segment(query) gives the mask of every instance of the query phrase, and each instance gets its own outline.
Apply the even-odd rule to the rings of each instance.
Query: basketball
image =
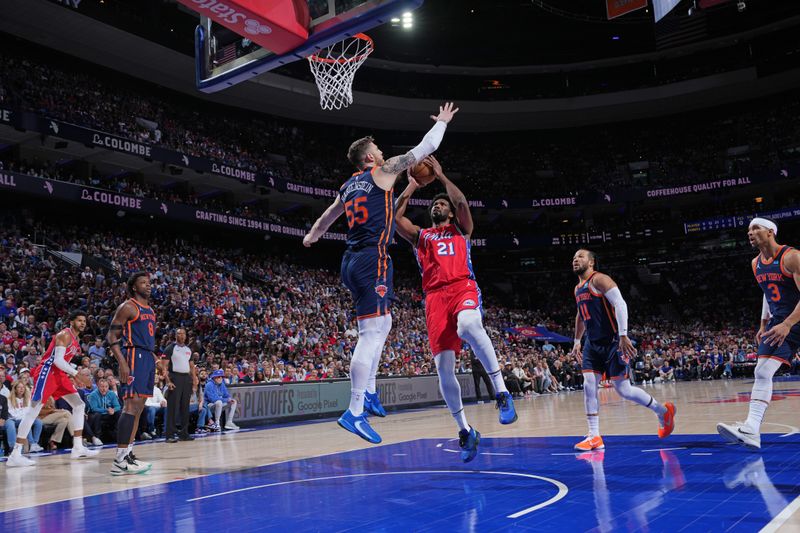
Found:
[[[421,161],[414,165],[410,170],[411,176],[422,186],[426,185],[435,180],[436,176],[434,171],[431,165],[425,161]]]

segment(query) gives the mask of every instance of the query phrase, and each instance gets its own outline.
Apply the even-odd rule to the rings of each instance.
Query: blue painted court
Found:
[[[649,436],[606,436],[607,451],[584,454],[571,453],[575,437],[483,439],[480,456],[466,466],[457,458],[457,442],[425,439],[225,473],[34,507],[0,514],[2,531],[51,532],[81,529],[100,531],[271,531],[501,531],[505,530],[588,531],[758,531],[800,496],[800,435],[763,435],[764,451],[755,454],[722,442],[717,435],[677,435],[665,442]],[[264,443],[268,446],[269,432],[264,432]]]

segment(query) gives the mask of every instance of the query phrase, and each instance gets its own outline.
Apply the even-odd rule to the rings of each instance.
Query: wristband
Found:
[[[574,344],[579,344],[581,343],[581,339],[579,338],[575,338],[574,340]]]

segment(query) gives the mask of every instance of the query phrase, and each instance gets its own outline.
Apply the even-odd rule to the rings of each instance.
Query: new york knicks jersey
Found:
[[[134,298],[129,300],[136,308],[138,312],[136,317],[128,321],[123,330],[122,341],[123,349],[131,349],[136,348],[153,352],[155,348],[155,339],[156,317],[154,312],[151,308],[140,305]]]
[[[344,204],[348,226],[346,243],[349,248],[363,248],[374,246],[381,250],[385,250],[389,243],[393,242],[395,227],[393,189],[386,191],[377,186],[372,176],[373,167],[362,172],[355,173],[340,189],[339,193],[340,199]]]
[[[585,324],[587,337],[591,342],[610,341],[617,336],[616,318],[613,307],[603,294],[595,291],[591,286],[590,281],[597,273],[596,271],[585,281],[578,284],[575,289],[575,296],[579,315]]]
[[[792,275],[784,270],[783,261],[787,253],[794,248],[783,246],[772,260],[768,262],[762,261],[761,254],[757,257],[754,268],[754,273],[757,283],[762,290],[765,296],[774,321],[780,322],[790,315],[800,300],[800,294]]]
[[[427,228],[420,231],[418,242],[414,250],[422,276],[423,289],[426,293],[457,281],[468,279],[475,279],[471,261],[470,248],[470,243],[467,236],[463,234],[455,224],[448,224],[438,227]]]

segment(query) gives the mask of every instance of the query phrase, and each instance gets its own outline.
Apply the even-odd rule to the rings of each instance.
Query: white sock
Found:
[[[762,422],[769,404],[760,400],[751,399],[749,406],[749,411],[746,423],[751,429],[757,433],[759,433]]]
[[[439,387],[443,398],[458,426],[460,430],[469,430],[470,427],[466,419],[463,408],[460,385],[455,374],[455,352],[451,350],[447,350],[435,355],[434,359],[439,379]]]
[[[644,406],[653,411],[661,418],[666,411],[666,408],[650,395],[638,387],[632,387],[626,378],[612,380],[612,381],[618,393],[624,398],[640,405]]]
[[[749,427],[756,432],[760,432],[760,428],[767,408],[772,397],[773,385],[772,380],[774,375],[780,367],[782,363],[774,359],[764,358],[759,358],[754,373],[755,380],[752,388],[750,406],[748,417],[746,422]]]
[[[127,456],[128,452],[128,448],[118,448],[116,449],[116,453],[115,460],[117,461],[121,461]]]
[[[379,361],[386,338],[391,328],[392,319],[391,315],[383,315],[383,316],[360,320],[358,321],[359,329],[359,337],[350,364],[351,386],[351,397],[349,409],[354,416],[360,416],[363,412],[363,403],[364,393],[370,380],[370,374],[374,379],[373,367],[377,369],[375,358]]]
[[[598,413],[593,415],[587,415],[587,420],[589,431],[589,436],[592,437],[596,436],[600,436],[599,423],[599,417]]]
[[[19,455],[21,455],[23,448],[23,444],[17,443],[15,443],[12,452],[12,454]]]
[[[384,341],[376,346],[376,352],[373,359],[367,384],[366,391],[371,394],[376,394],[376,377],[380,364],[385,342],[385,337]],[[386,323],[378,324],[382,329],[386,329]]]
[[[472,308],[458,313],[457,320],[457,335],[468,343],[480,361],[492,381],[496,394],[508,392],[501,373],[495,350],[490,339],[483,326],[480,311]]]
[[[587,415],[587,422],[589,429],[589,436],[600,436],[599,425],[598,379],[598,375],[593,372],[588,371],[583,373],[584,379],[584,397],[585,411]]]

